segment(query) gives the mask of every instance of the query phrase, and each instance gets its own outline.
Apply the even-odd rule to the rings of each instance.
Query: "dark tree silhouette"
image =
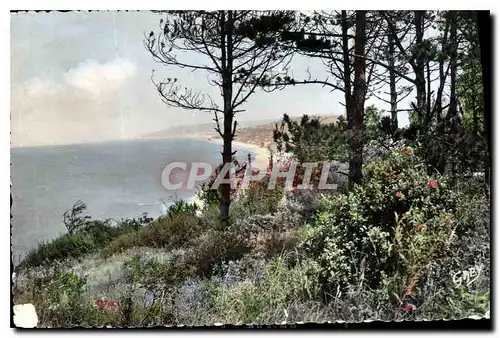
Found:
[[[485,175],[487,191],[490,185],[491,157],[491,150],[490,146],[491,134],[491,104],[489,98],[486,96],[491,94],[491,86],[490,82],[491,76],[491,57],[490,48],[492,42],[491,39],[491,17],[489,11],[477,11],[477,26],[480,54],[480,60],[482,71],[483,98],[484,124],[484,134],[487,145],[487,154],[485,157]]]

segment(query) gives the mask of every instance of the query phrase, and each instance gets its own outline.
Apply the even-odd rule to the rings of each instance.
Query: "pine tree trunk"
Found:
[[[353,111],[352,128],[349,132],[350,136],[350,144],[351,154],[349,162],[349,185],[362,184],[363,146],[363,124],[364,114],[365,88],[366,84],[365,79],[366,62],[364,57],[365,53],[365,39],[366,11],[356,11],[355,53],[354,64],[354,75],[353,98],[352,107]]]
[[[448,116],[447,120],[450,121],[450,127],[452,135],[456,134],[458,119],[458,111],[456,93],[457,68],[457,54],[458,50],[457,31],[457,11],[450,11],[450,40],[452,48],[451,47],[450,84],[450,102],[448,110]],[[452,175],[455,175],[455,159],[451,157],[451,171]],[[443,173],[445,168],[442,168]]]
[[[342,23],[342,39],[343,61],[343,73],[344,91],[347,123],[347,127],[349,131],[352,129],[353,123],[352,97],[351,82],[351,68],[349,50],[349,39],[348,35],[349,31],[349,26],[347,16],[347,11],[341,11]]]
[[[415,71],[416,79],[417,108],[417,112],[422,122],[424,122],[424,128],[426,127],[427,123],[428,112],[426,112],[426,88],[424,55],[420,49],[422,45],[424,32],[423,31],[423,20],[425,11],[415,11],[414,23],[415,29],[416,38],[415,42],[417,47],[416,61],[415,63],[416,67]]]
[[[477,15],[477,28],[479,40],[480,55],[482,74],[483,96],[483,129],[486,146],[486,153],[484,157],[483,163],[485,174],[485,192],[489,199],[490,193],[490,180],[491,158],[490,140],[491,134],[490,128],[491,126],[491,121],[489,117],[491,112],[490,101],[486,100],[486,95],[492,94],[490,84],[488,81],[491,72],[489,47],[492,41],[489,33],[491,29],[491,19],[489,11],[479,11]]]
[[[232,149],[232,143],[234,135],[233,128],[232,91],[232,61],[233,15],[232,11],[227,11],[227,21],[226,18],[226,11],[221,11],[221,20],[220,22],[222,34],[221,56],[223,69],[222,79],[223,85],[224,117],[223,142],[223,149],[222,156],[224,165],[231,163],[233,154]],[[229,209],[231,201],[230,197],[231,191],[231,185],[228,183],[222,183],[219,188],[220,196],[220,216],[221,220],[226,221],[229,216]],[[231,178],[229,172],[227,172],[225,179]]]
[[[390,92],[391,126],[391,132],[393,137],[395,136],[398,128],[397,103],[397,99],[398,95],[396,89],[396,76],[394,68],[395,64],[394,57],[395,59],[395,49],[393,37],[389,34],[389,46],[388,44],[389,50],[389,82]]]

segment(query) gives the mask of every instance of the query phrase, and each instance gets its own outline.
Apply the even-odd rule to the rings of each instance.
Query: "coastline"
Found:
[[[233,151],[241,152],[245,150],[250,150],[253,154],[252,159],[252,163],[258,163],[256,164],[267,166],[269,163],[269,151],[265,148],[249,143],[234,141],[232,143],[233,147]],[[204,138],[205,141],[218,144],[218,145],[222,146],[222,139],[218,138]]]
[[[269,153],[268,149],[258,145],[250,143],[235,141],[232,142],[233,147],[233,151],[241,152],[246,150],[250,150],[253,154],[252,159],[252,163],[257,163],[260,165],[267,166],[269,163]],[[202,140],[208,142],[217,144],[222,146],[222,139],[219,137],[212,134],[194,134],[192,135],[165,137],[162,139],[181,139],[186,138],[191,139]]]

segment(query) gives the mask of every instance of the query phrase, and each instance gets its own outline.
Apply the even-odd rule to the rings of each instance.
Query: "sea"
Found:
[[[49,241],[65,233],[66,229],[63,223],[63,213],[68,210],[79,200],[87,204],[86,213],[94,219],[109,219],[117,221],[127,218],[139,217],[145,212],[151,217],[158,217],[164,213],[166,205],[173,203],[177,199],[191,200],[196,192],[194,189],[167,190],[162,183],[162,172],[167,164],[175,161],[184,162],[206,162],[214,166],[221,162],[221,146],[209,141],[194,139],[167,139],[163,140],[138,140],[80,144],[15,148],[11,149],[11,188],[13,200],[11,226],[12,257],[15,264],[32,249],[41,243]],[[239,148],[236,156],[243,160],[252,151],[248,149]]]

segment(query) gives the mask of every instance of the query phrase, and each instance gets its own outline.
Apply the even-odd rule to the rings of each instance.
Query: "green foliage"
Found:
[[[275,128],[273,137],[279,151],[289,152],[295,155],[299,162],[318,162],[335,160],[341,162],[348,162],[348,140],[349,136],[347,120],[341,115],[334,123],[321,123],[320,119],[315,117],[311,118],[304,114],[300,122],[292,120],[286,113],[280,125]],[[373,105],[366,108],[364,118],[363,143],[368,144],[373,141],[380,142],[387,136],[393,133],[391,126],[386,126],[388,120],[383,117],[383,112]]]
[[[239,259],[249,252],[250,248],[244,239],[233,232],[225,230],[224,231],[209,229],[196,239],[192,244],[191,250],[186,260],[187,264],[192,266],[196,272],[195,275],[209,277],[214,268],[224,262]]]
[[[220,204],[218,191],[214,189],[211,189],[209,185],[205,183],[200,189],[197,194],[200,199],[203,203],[205,207],[205,208],[209,208],[214,207],[219,208],[219,202]]]
[[[84,287],[87,281],[71,272],[65,272],[63,273],[55,273],[50,280],[37,291],[41,293],[39,297],[36,297],[35,307],[36,307],[39,320],[45,323],[45,325],[58,327],[65,326],[76,325],[80,324],[81,317],[80,314],[85,306],[83,300]]]
[[[51,309],[57,310],[58,306],[64,307],[73,308],[79,305],[84,291],[83,288],[87,281],[70,272],[64,273],[56,273],[52,280],[48,284],[45,290],[47,300],[54,305]]]
[[[186,264],[181,261],[176,261],[177,257],[173,257],[172,260],[160,260],[155,258],[144,260],[140,255],[136,255],[123,264],[123,268],[126,280],[135,288],[144,288],[149,291],[160,292],[177,284],[193,274],[194,270],[190,268],[188,264]]]
[[[320,203],[317,217],[313,225],[314,231],[304,245],[308,253],[317,258],[322,268],[322,280],[329,288],[364,283],[372,287],[379,285],[383,273],[392,276],[399,275],[406,280],[411,290],[414,278],[418,281],[423,266],[427,261],[444,252],[452,236],[462,230],[458,224],[453,224],[453,213],[456,209],[456,195],[449,189],[445,176],[428,177],[426,168],[414,154],[411,148],[396,149],[386,158],[366,166],[366,173],[364,185],[355,187],[346,194],[323,198]]]
[[[232,204],[230,215],[232,220],[243,219],[253,215],[266,215],[275,213],[279,207],[284,195],[284,188],[283,184],[277,184],[274,189],[268,189],[268,180],[262,180],[260,181],[251,181],[248,188],[241,194],[235,200]]]
[[[448,314],[445,318],[463,318],[475,315],[481,317],[490,312],[490,291],[482,292],[469,292],[465,286],[461,286],[452,289],[451,294],[444,297],[447,302],[440,303],[447,306],[443,306],[443,311]]]
[[[190,242],[189,249],[186,253],[167,261],[160,261],[156,259],[144,260],[138,255],[135,256],[130,260],[124,263],[124,269],[127,280],[138,287],[144,286],[150,290],[154,289],[158,291],[177,284],[189,277],[194,277],[198,276],[209,277],[212,273],[214,269],[224,262],[240,259],[244,255],[249,252],[249,248],[243,239],[239,237],[234,233],[227,231],[221,231],[209,229],[199,236]]]
[[[169,206],[168,211],[167,213],[169,217],[172,217],[180,213],[187,213],[195,215],[198,210],[199,210],[199,206],[195,203],[189,203],[181,199],[177,199],[173,204]]]
[[[180,212],[155,220],[152,224],[142,228],[137,231],[126,233],[116,238],[105,247],[100,253],[106,257],[134,247],[142,247],[165,248],[172,249],[181,247],[194,238],[197,237],[206,226],[203,221],[192,213]]]
[[[87,208],[86,204],[79,199],[73,206],[71,210],[64,212],[63,217],[63,222],[68,231],[69,234],[73,234],[74,232],[82,229],[88,224],[91,217],[87,215],[83,215]]]
[[[418,154],[429,167],[429,170],[436,170],[443,174],[454,176],[455,180],[460,180],[465,176],[469,176],[478,171],[482,172],[484,168],[484,159],[487,154],[487,150],[484,136],[461,125],[455,125],[454,130],[452,131],[443,132],[444,124],[428,125],[426,134],[421,132],[423,127],[418,125],[411,125],[405,132],[409,144],[415,147]]]
[[[409,46],[406,55],[420,67],[430,61],[436,63],[456,78],[457,111],[447,101],[449,80],[442,81],[444,92],[426,97],[426,111],[410,112],[410,127],[399,132],[375,105],[365,108],[363,135],[364,182],[339,194],[298,202],[292,207],[281,186],[273,190],[267,189],[266,182],[252,182],[248,190],[231,189],[231,220],[219,227],[218,192],[203,186],[200,196],[205,205],[202,217],[197,217],[198,206],[179,200],[169,207],[168,216],[153,221],[145,215],[138,220],[123,220],[115,228],[106,221],[93,221],[85,215],[86,205],[80,200],[62,216],[67,234],[30,252],[19,267],[29,271],[24,292],[16,295],[16,302],[31,302],[35,304],[42,326],[184,324],[210,324],[217,322],[238,324],[336,320],[355,321],[370,319],[386,320],[447,319],[490,314],[490,204],[484,193],[484,180],[471,175],[481,168],[487,172],[487,150],[484,128],[482,74],[475,12],[440,12],[424,12],[424,21],[439,28],[438,35]],[[271,89],[297,84],[288,74],[277,74],[277,67],[293,50],[322,57],[342,45],[307,32],[317,32],[317,25],[354,29],[355,22],[350,14],[331,15],[284,12],[236,12],[174,11],[160,21],[160,30],[149,34],[144,44],[154,58],[168,65],[199,69],[200,65],[185,63],[175,57],[179,40],[188,41],[193,50],[200,50],[221,38],[221,24],[248,50],[258,50],[256,54],[241,54],[233,59],[235,74],[228,74],[213,67],[225,80],[232,78],[235,85],[265,86]],[[279,152],[291,152],[300,162],[349,161],[349,132],[344,117],[329,125],[305,115],[298,122],[285,115],[273,134]],[[99,252],[106,257],[136,247],[161,248],[169,259],[149,259],[137,254],[122,265],[126,293],[117,312],[92,307],[93,288],[69,269],[60,271],[60,261]],[[172,106],[200,109],[199,94],[171,79],[153,84],[166,103]],[[386,13],[387,22],[393,21],[395,29],[406,23],[415,24],[416,12]],[[456,274],[479,266],[481,273],[472,283],[457,285],[453,278]],[[380,142],[398,140],[402,136],[410,147],[387,151]],[[232,99],[233,106],[223,112],[229,118],[245,100],[245,89]],[[408,73],[408,58],[398,54],[393,60],[401,73]],[[250,267],[230,269],[247,261],[260,261]],[[410,300],[417,306],[412,312],[403,307]],[[304,30],[293,29],[297,15]],[[247,65],[257,60],[258,68],[249,71]],[[137,294],[151,295],[153,300],[143,301]],[[458,25],[456,40],[452,37],[455,21]],[[452,66],[455,55],[458,60],[456,73]],[[407,88],[397,88],[401,99]],[[460,41],[458,50],[454,50],[454,41]],[[189,296],[182,295],[183,289],[189,289]],[[208,54],[221,54],[216,48]]]
[[[133,258],[127,261],[123,264],[123,268],[126,280],[127,279],[131,284],[138,285],[136,284],[149,286],[157,282],[158,276],[165,267],[167,263],[154,259],[148,260],[147,262],[143,262],[140,255],[134,255]]]
[[[299,122],[293,120],[285,113],[280,126],[276,125],[273,137],[279,151],[289,152],[294,154],[301,163],[306,162],[315,162],[334,159],[340,161],[346,161],[347,157],[347,147],[348,143],[347,122],[344,117],[339,117],[335,123],[326,124],[322,124],[318,118],[311,118],[307,115],[304,115]]]
[[[439,101],[432,104],[426,116],[420,115],[415,111],[410,112],[410,126],[404,130],[403,134],[408,144],[418,148],[420,156],[434,169],[442,173],[454,176],[454,180],[459,180],[465,175],[484,170],[489,172],[487,138],[484,132],[484,98],[479,43],[477,28],[476,13],[463,11],[456,12],[447,11],[439,14],[440,33],[437,39],[442,45],[436,55],[432,56],[443,62],[444,69],[449,61],[448,68],[452,64],[455,56],[458,69],[454,79],[455,87],[456,109],[452,107],[451,102],[445,98],[451,94],[445,90],[431,98]],[[452,26],[457,23],[459,46],[457,51],[453,52],[453,43],[450,41]],[[446,80],[446,85],[452,80],[441,75],[440,81]],[[483,182],[483,189],[488,188],[489,182]],[[429,50],[426,40],[423,51]],[[448,32],[448,39],[444,38],[444,31]],[[441,88],[446,88],[444,81]],[[422,49],[416,46],[417,50]]]
[[[141,225],[137,219],[123,221],[116,226],[112,226],[108,220],[104,221],[100,221],[96,220],[87,222],[86,226],[71,234],[66,234],[50,242],[41,244],[36,248],[30,251],[17,267],[17,269],[28,268],[43,265],[48,265],[55,262],[70,259],[80,258],[86,255],[97,252],[100,249],[105,247],[115,239],[125,234],[133,233],[137,231]]]
[[[383,111],[380,111],[376,106],[372,105],[365,109],[364,120],[363,119],[364,127],[363,135],[365,143],[367,143],[373,140],[380,140],[384,134],[382,126],[382,115]]]

